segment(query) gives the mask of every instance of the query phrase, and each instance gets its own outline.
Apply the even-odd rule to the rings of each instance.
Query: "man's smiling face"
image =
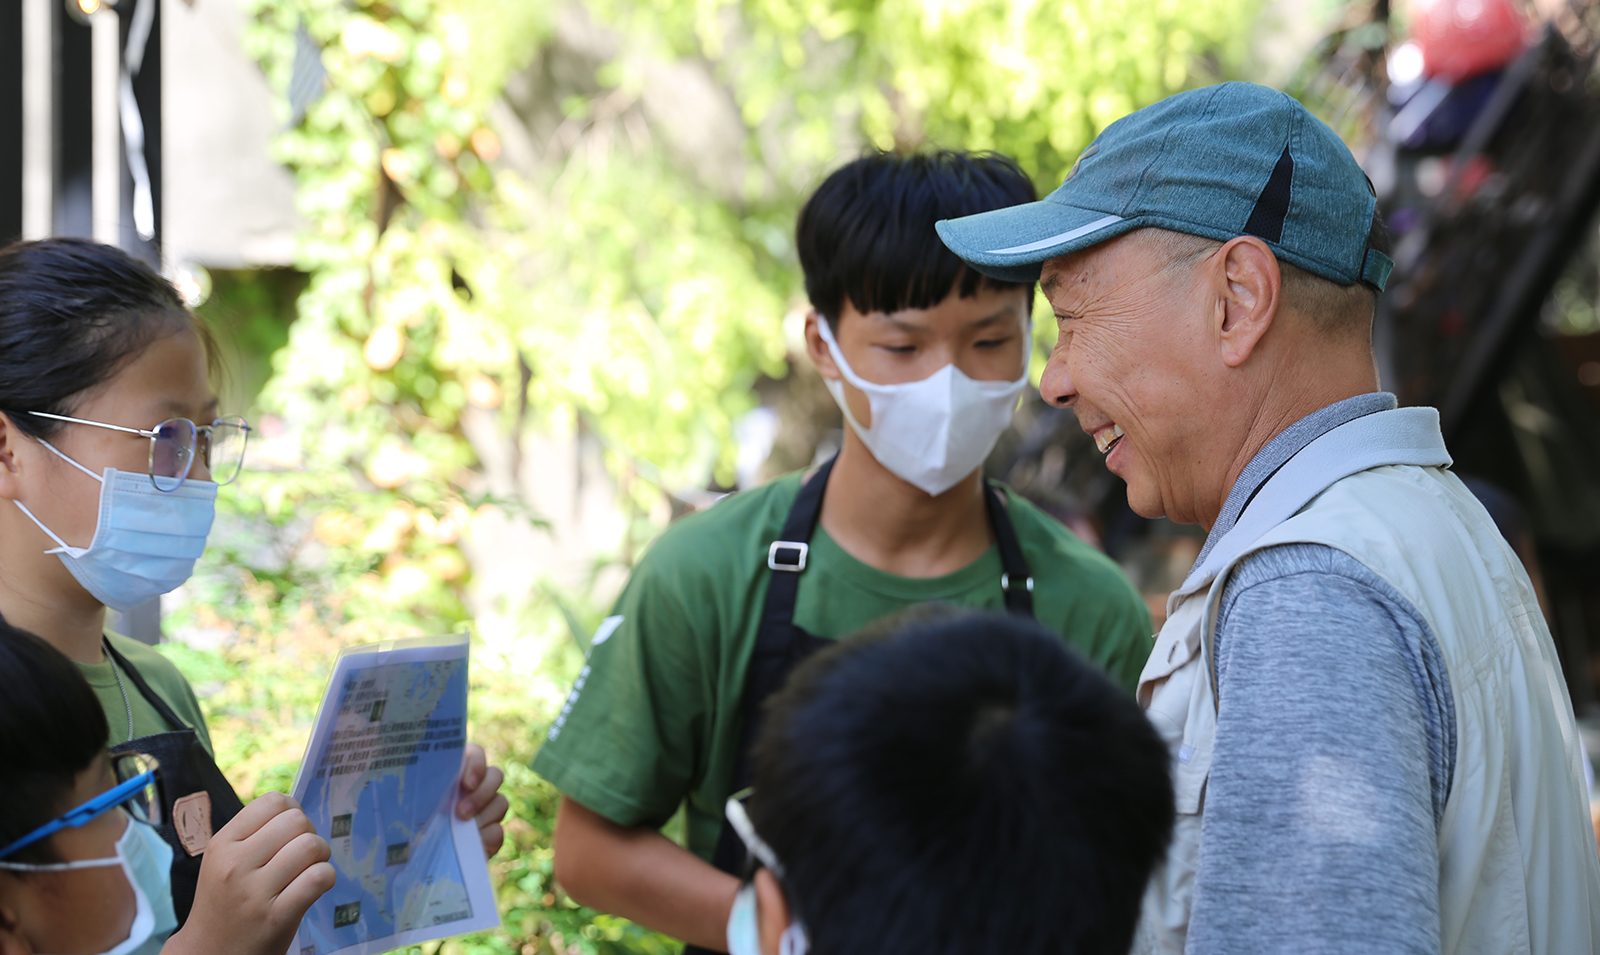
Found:
[[[1196,482],[1206,469],[1205,435],[1209,419],[1218,412],[1212,368],[1207,367],[1207,324],[1215,306],[1207,300],[1202,265],[1205,259],[1175,261],[1151,229],[1138,231],[1044,263],[1040,283],[1058,319],[1058,340],[1041,378],[1041,394],[1052,405],[1073,408],[1083,430],[1094,437],[1109,469],[1127,482],[1130,508],[1145,517],[1166,516],[1178,522],[1198,522]]]

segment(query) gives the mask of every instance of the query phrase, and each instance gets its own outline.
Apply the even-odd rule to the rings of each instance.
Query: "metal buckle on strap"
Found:
[[[809,549],[809,544],[805,542],[799,542],[778,540],[772,543],[769,548],[767,565],[772,571],[799,572],[805,570]],[[793,553],[795,560],[780,562],[778,558],[780,552]]]
[[[1011,590],[1010,578],[1008,573],[1003,573],[1001,580],[1002,590],[1008,592]],[[1026,578],[1025,586],[1027,591],[1031,594],[1034,589],[1034,579],[1030,576]]]

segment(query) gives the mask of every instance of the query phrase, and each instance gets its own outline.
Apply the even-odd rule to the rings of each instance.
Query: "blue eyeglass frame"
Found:
[[[129,800],[138,792],[156,780],[158,769],[152,768],[144,773],[123,782],[34,830],[0,850],[0,859],[66,828],[80,827]]]

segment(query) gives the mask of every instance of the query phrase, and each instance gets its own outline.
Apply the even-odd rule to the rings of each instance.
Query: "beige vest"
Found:
[[[1135,951],[1179,955],[1184,949],[1193,895],[1206,785],[1215,739],[1217,702],[1210,663],[1218,603],[1233,566],[1256,550],[1289,543],[1319,543],[1347,552],[1406,597],[1427,623],[1442,650],[1455,709],[1457,744],[1454,773],[1438,834],[1441,953],[1572,955],[1600,952],[1600,856],[1595,851],[1574,717],[1552,641],[1524,571],[1480,505],[1451,473],[1433,409],[1409,408],[1363,416],[1330,431],[1303,449],[1261,488],[1240,520],[1168,602],[1169,615],[1141,677],[1138,699],[1172,751],[1178,820],[1168,860],[1150,882]]]

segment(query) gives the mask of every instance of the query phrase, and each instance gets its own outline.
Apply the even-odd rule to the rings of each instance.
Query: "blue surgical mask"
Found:
[[[108,468],[99,476],[42,440],[49,450],[102,484],[96,532],[88,548],[73,547],[48,528],[20,500],[14,503],[59,546],[45,552],[56,555],[85,589],[105,606],[123,612],[180,586],[192,575],[194,564],[203,552],[214,520],[217,483],[190,479],[171,492],[157,489],[148,475]]]
[[[134,891],[136,911],[128,937],[103,955],[157,955],[177,927],[170,882],[170,873],[173,851],[154,827],[129,816],[123,835],[119,838],[114,857],[52,864],[28,864],[0,862],[0,868],[19,871],[65,871],[88,868],[120,866]]]
[[[726,932],[729,955],[761,955],[756,891],[753,884],[747,882],[740,889],[730,914]],[[808,944],[806,933],[798,920],[793,920],[780,936],[779,955],[806,955]]]
[[[753,882],[746,882],[741,888],[731,909],[726,931],[729,955],[761,955],[756,891]],[[784,867],[772,849],[756,832],[740,798],[737,794],[728,799],[725,806],[726,818],[750,853],[776,878],[780,880],[784,877]],[[809,946],[808,937],[798,916],[794,915],[780,937],[779,955],[805,955]]]

